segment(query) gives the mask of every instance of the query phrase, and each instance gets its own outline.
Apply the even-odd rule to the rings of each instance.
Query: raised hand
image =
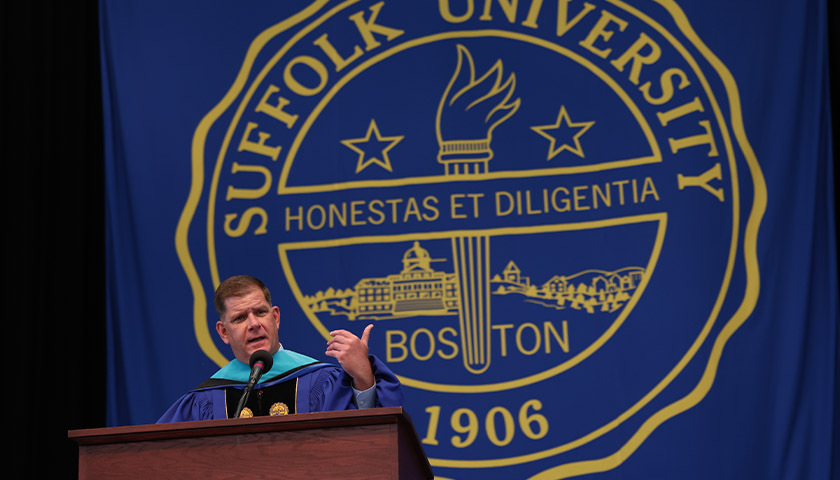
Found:
[[[354,387],[358,390],[366,390],[374,385],[374,378],[368,357],[368,341],[374,324],[369,324],[365,329],[361,338],[346,330],[335,330],[330,332],[332,339],[328,341],[326,355],[336,358],[342,367],[353,379]]]

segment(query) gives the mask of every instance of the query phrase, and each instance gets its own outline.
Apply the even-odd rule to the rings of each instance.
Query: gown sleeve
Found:
[[[198,392],[189,392],[178,399],[160,418],[156,423],[166,423],[190,421],[207,420],[214,419],[213,402],[209,392],[200,391]]]
[[[309,412],[357,409],[354,399],[352,384],[352,377],[338,367],[321,368],[309,376],[304,388],[308,389],[309,403]],[[376,407],[403,406],[403,395],[400,383],[393,372],[375,356],[370,354],[369,358],[375,379]],[[299,391],[299,398],[302,397],[303,391]],[[302,414],[302,410],[297,410]]]

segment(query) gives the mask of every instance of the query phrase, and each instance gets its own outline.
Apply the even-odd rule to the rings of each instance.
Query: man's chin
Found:
[[[240,362],[247,364],[249,364],[251,355],[258,350],[266,350],[272,355],[279,350],[279,343],[272,346],[268,338],[253,342],[248,342],[244,347],[244,349],[239,351],[242,355],[235,353],[235,355]]]
[[[265,350],[272,354],[276,353],[279,348],[279,345],[271,345],[270,340],[266,338],[258,341],[248,343],[246,350],[250,360],[250,355],[259,350]]]

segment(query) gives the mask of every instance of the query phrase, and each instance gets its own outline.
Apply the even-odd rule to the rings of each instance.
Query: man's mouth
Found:
[[[261,337],[256,337],[248,340],[248,343],[251,344],[259,342],[267,338],[264,336],[259,336]]]

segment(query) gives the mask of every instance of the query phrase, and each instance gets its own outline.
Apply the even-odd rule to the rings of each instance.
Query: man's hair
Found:
[[[262,291],[267,302],[271,305],[271,297],[269,291],[262,281],[252,276],[246,275],[237,275],[224,280],[215,291],[214,302],[219,317],[224,321],[225,305],[225,301],[229,298],[244,296],[254,288],[258,288]]]

